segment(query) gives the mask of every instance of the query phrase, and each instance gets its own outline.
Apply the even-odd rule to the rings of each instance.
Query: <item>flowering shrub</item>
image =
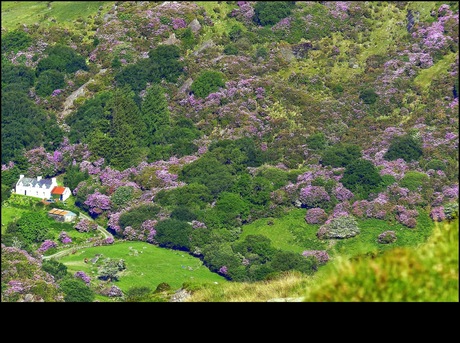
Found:
[[[325,205],[328,201],[329,203],[330,199],[329,195],[323,186],[308,186],[300,189],[299,199],[302,203],[304,205],[308,207],[320,207]]]
[[[64,244],[68,244],[72,242],[72,240],[65,231],[62,231],[59,235],[59,240]]]
[[[102,211],[106,210],[110,210],[111,206],[111,200],[109,196],[100,193],[100,192],[96,191],[95,193],[91,194],[88,195],[85,202],[83,203],[88,206],[89,206],[89,212],[93,215],[98,215],[102,213]]]
[[[97,223],[94,222],[87,219],[83,218],[75,225],[75,229],[80,232],[87,232],[97,230]]]
[[[307,210],[306,214],[305,219],[308,224],[324,224],[324,223],[327,219],[327,214],[323,209],[319,208],[312,208]]]
[[[438,206],[440,207],[433,207],[430,213],[430,217],[431,217],[433,221],[437,221],[439,222],[443,221],[446,217],[444,211],[444,207],[442,206]]]
[[[82,279],[87,285],[90,284],[91,280],[92,279],[88,276],[82,271],[78,271],[74,273],[74,277]]]
[[[395,242],[397,238],[395,232],[393,231],[385,231],[378,236],[378,243],[383,244],[389,244]]]
[[[113,244],[114,242],[114,238],[112,237],[108,237],[104,239],[102,243],[102,244],[107,245]]]
[[[329,256],[326,250],[307,250],[302,253],[302,255],[306,257],[311,256],[312,256],[316,258],[318,262],[318,264],[324,264],[328,262],[329,260]]]
[[[339,183],[339,184],[334,190],[334,194],[336,198],[340,201],[344,201],[353,198],[354,195],[351,191],[344,187]]]
[[[457,218],[458,218],[459,208],[459,204],[456,202],[452,203],[449,203],[445,205],[444,206],[444,213],[447,219],[450,220]]]
[[[360,230],[355,220],[352,216],[341,216],[343,217],[334,218],[328,221],[322,226],[320,228],[317,233],[317,237],[320,239],[338,238],[340,239],[353,237],[359,234]]]
[[[38,248],[38,252],[42,253],[52,248],[56,248],[57,247],[57,243],[51,240],[45,240],[41,245],[39,249]]]
[[[401,205],[397,205],[396,207],[395,205],[395,215],[397,220],[402,224],[410,228],[414,228],[415,227],[417,223],[416,218],[418,215],[418,211],[416,210],[408,210],[405,206]]]

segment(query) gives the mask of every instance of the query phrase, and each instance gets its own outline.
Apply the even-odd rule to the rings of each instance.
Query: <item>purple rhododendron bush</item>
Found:
[[[2,12],[2,214],[2,252],[30,258],[37,270],[23,273],[24,263],[7,262],[2,280],[2,301],[94,301],[96,293],[109,301],[160,301],[154,290],[115,284],[127,272],[104,267],[105,277],[90,274],[89,269],[67,269],[58,258],[85,248],[107,246],[138,241],[192,255],[212,272],[232,282],[257,282],[294,271],[310,276],[340,255],[355,257],[425,243],[437,223],[458,219],[458,90],[458,3],[325,1],[313,2],[228,1],[224,2],[139,2],[117,1],[80,8],[77,2],[42,4],[51,26],[13,16],[21,2],[10,3]],[[45,214],[52,208],[74,212],[78,217],[71,222],[54,220]],[[70,190],[70,197],[52,193],[51,180]],[[29,181],[17,184],[22,175]]]

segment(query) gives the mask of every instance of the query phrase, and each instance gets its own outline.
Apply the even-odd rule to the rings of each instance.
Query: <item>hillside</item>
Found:
[[[18,254],[17,248],[41,268],[45,279],[64,286],[64,294],[30,295],[30,288],[13,287],[18,280],[2,277],[2,300],[91,301],[167,301],[178,289],[215,289],[215,280],[224,280],[227,287],[300,277],[302,285],[293,297],[310,290],[310,281],[351,260],[371,266],[375,257],[384,254],[389,261],[406,259],[406,250],[425,244],[436,232],[436,224],[458,223],[459,158],[458,153],[458,2],[380,1],[192,1],[6,2],[2,3],[2,134],[2,230],[2,252]],[[59,225],[45,217],[50,205],[41,203],[40,199],[11,193],[20,176],[54,178],[73,191],[70,199],[51,205],[89,215],[91,220],[80,217],[76,223]],[[130,242],[154,248],[163,257],[144,261],[147,266],[138,269],[134,260],[122,261],[117,251]],[[172,254],[185,254],[192,264],[204,269],[196,286],[187,276],[174,277],[177,263]],[[80,264],[89,244],[111,256],[102,266]],[[171,267],[142,281],[141,274],[170,258]],[[66,258],[42,260],[42,256],[66,249],[74,249]],[[114,236],[100,239],[93,230],[99,224]],[[348,301],[328,294],[317,294],[322,301]],[[398,301],[424,301],[425,297],[411,295]],[[433,255],[433,266],[445,263]],[[82,298],[75,297],[75,289],[84,290]],[[395,298],[375,296],[377,302]],[[331,290],[337,285],[331,275]]]

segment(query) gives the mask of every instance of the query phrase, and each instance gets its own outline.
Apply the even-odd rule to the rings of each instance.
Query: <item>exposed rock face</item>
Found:
[[[169,37],[164,43],[166,45],[176,45],[180,44],[180,40],[176,38],[175,33],[172,33]]]
[[[198,20],[196,18],[188,25],[192,31],[193,33],[198,32],[201,28],[201,26]]]
[[[185,300],[191,296],[191,292],[188,291],[184,289],[179,289],[181,290],[176,291],[176,293],[171,297],[170,302],[184,302]]]
[[[189,78],[188,78],[181,87],[180,89],[180,93],[188,93],[190,90],[190,88],[193,82],[193,79]]]

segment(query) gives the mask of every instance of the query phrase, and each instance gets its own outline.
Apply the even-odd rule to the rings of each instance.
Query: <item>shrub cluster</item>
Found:
[[[338,238],[340,239],[353,237],[359,234],[360,230],[357,223],[353,217],[349,216],[339,216],[341,217],[334,218],[322,226],[320,228],[317,233],[317,238],[322,239]]]

